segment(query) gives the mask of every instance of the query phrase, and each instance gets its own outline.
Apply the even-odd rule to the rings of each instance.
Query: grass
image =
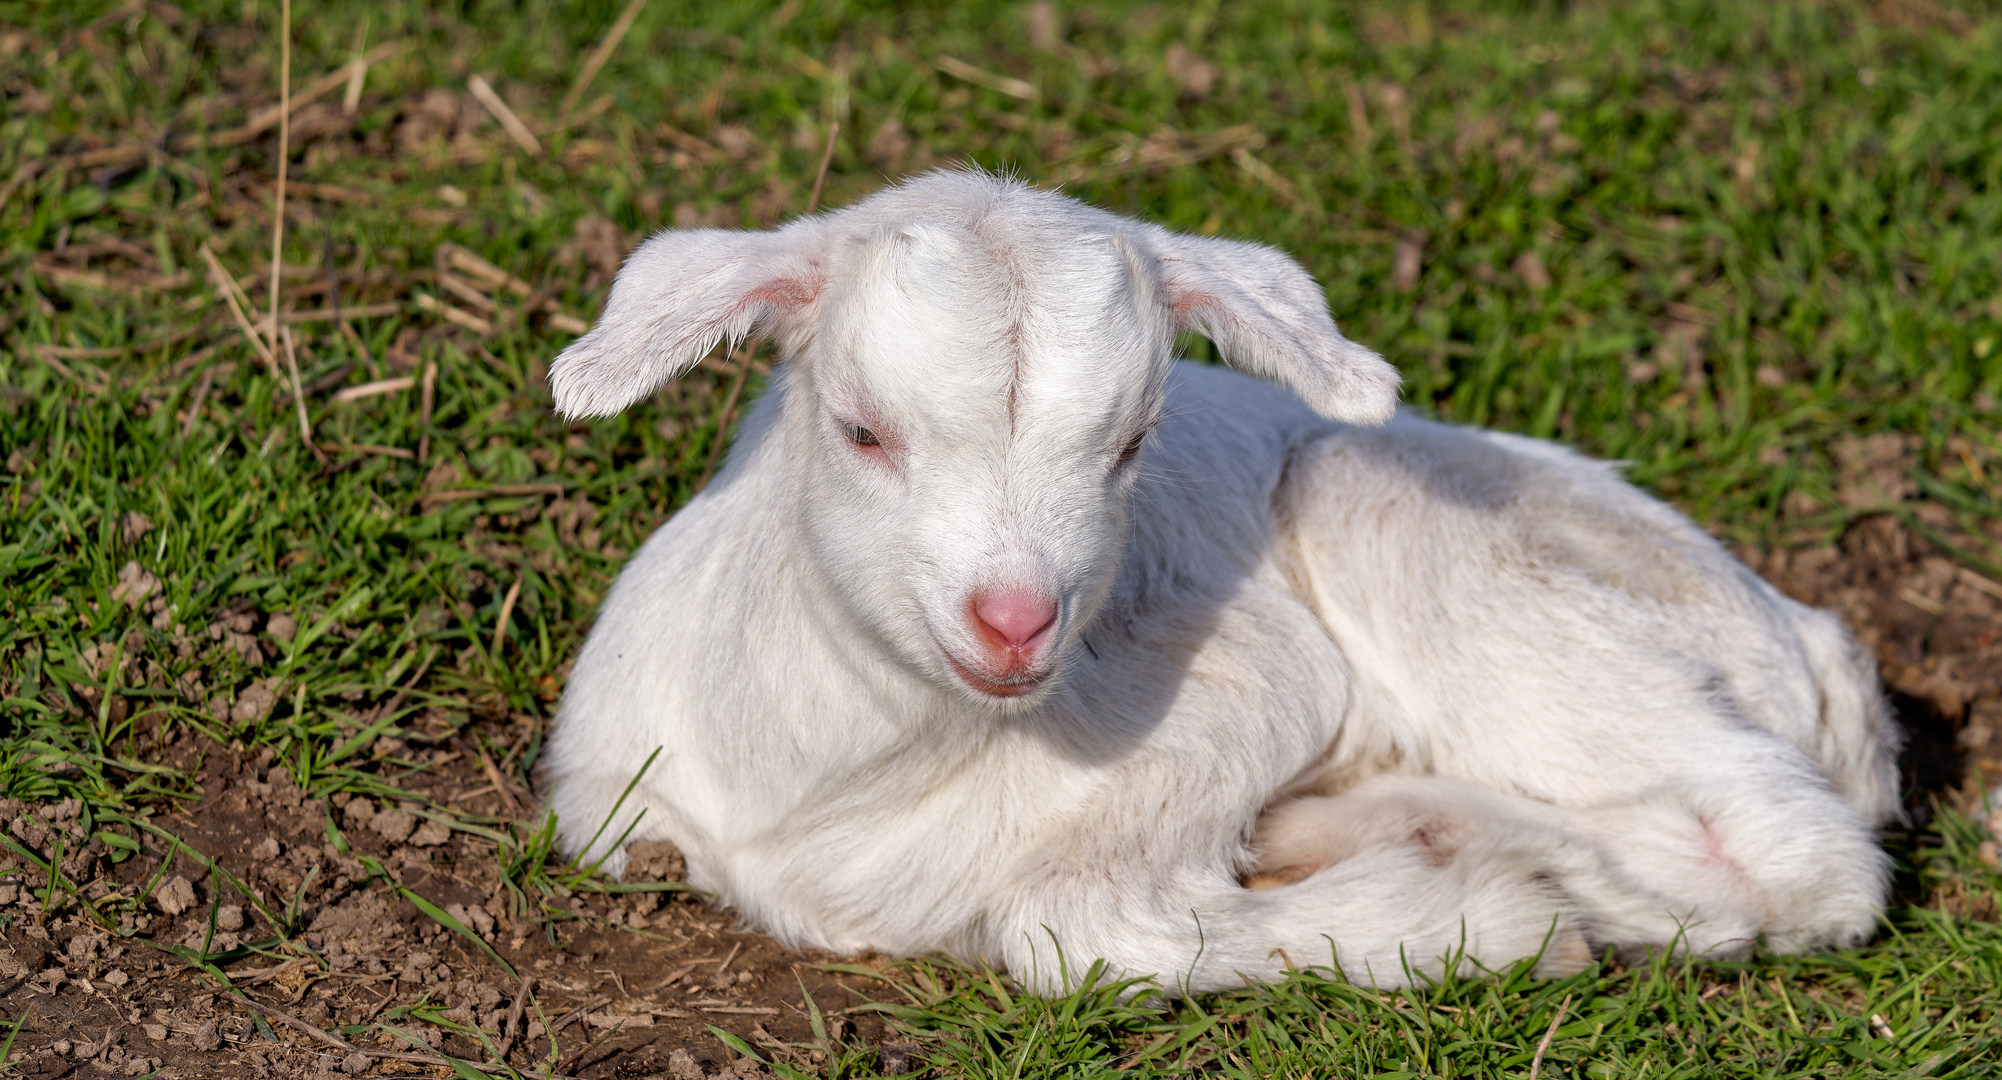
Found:
[[[84,839],[114,860],[169,840],[156,812],[199,793],[194,775],[160,756],[180,736],[272,750],[310,796],[399,793],[431,747],[465,744],[526,785],[569,661],[623,556],[698,488],[759,370],[725,356],[621,418],[572,428],[549,415],[543,368],[597,303],[623,243],[676,221],[761,227],[804,210],[831,123],[841,123],[822,204],[836,207],[934,162],[976,161],[1180,228],[1278,243],[1318,274],[1346,331],[1400,364],[1414,408],[1557,439],[1633,463],[1631,474],[1733,541],[1819,544],[1877,506],[1847,496],[1858,439],[1889,434],[1927,499],[1895,508],[1978,566],[1999,563],[2002,353],[2002,19],[1983,6],[1725,3],[1312,5],[1287,1],[1089,7],[649,4],[565,121],[557,108],[621,7],[605,2],[297,4],[291,69],[299,87],[383,44],[350,117],[339,88],[295,116],[283,277],[289,310],[343,308],[348,320],[293,324],[314,444],[301,440],[289,373],[274,374],[248,345],[206,268],[205,245],[260,308],[269,271],[275,138],[230,136],[276,96],[277,4],[183,4],[0,4],[8,106],[0,127],[0,454],[0,791],[37,807],[70,805]],[[1059,1001],[1021,997],[985,974],[922,964],[903,969],[898,1014],[924,1060],[949,1075],[1020,1076],[1200,1068],[1226,1075],[1663,1076],[1984,1075],[1993,1072],[2002,933],[1965,913],[1996,894],[1975,823],[1946,812],[1904,852],[1909,885],[1878,943],[1854,953],[1691,968],[1604,966],[1556,983],[1512,973],[1384,996],[1308,971],[1278,986],[1169,1005],[1093,985]],[[431,809],[454,828],[492,841],[520,912],[567,917],[551,898],[608,884],[554,860],[546,827]],[[16,851],[41,869],[44,910],[89,908],[114,927],[137,903],[64,877],[62,850]],[[425,91],[461,93],[478,74],[535,128],[541,154],[522,149],[468,96],[427,121]],[[837,1046],[831,1073],[881,1067],[876,1050]]]

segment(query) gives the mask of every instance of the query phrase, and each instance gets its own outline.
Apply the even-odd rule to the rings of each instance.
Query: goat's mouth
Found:
[[[1031,695],[1046,685],[1054,674],[1054,652],[1046,644],[1039,653],[1017,653],[1009,657],[1004,666],[964,661],[933,631],[933,645],[953,674],[963,685],[983,696],[999,699],[1013,699]]]
[[[941,652],[954,673],[964,684],[985,695],[1000,698],[1014,698],[1029,694],[1040,688],[1047,679],[1047,675],[1036,675],[1026,671],[1019,671],[998,679],[979,674],[960,661],[949,651],[941,648]]]

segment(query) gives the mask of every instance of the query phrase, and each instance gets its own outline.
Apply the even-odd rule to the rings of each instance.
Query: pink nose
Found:
[[[993,648],[1019,650],[1032,648],[1054,623],[1057,613],[1054,603],[1036,594],[1020,590],[1009,589],[983,593],[977,597],[973,606],[978,628]]]

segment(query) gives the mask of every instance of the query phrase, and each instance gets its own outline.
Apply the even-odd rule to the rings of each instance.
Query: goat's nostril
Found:
[[[1055,604],[1039,595],[1020,590],[1002,590],[983,594],[977,597],[973,606],[977,621],[999,638],[1001,644],[1016,648],[1027,647],[1054,623],[1057,613]]]

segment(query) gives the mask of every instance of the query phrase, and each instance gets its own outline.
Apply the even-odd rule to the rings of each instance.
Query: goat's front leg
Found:
[[[1280,888],[1247,889],[1238,882],[1240,869],[1251,865],[1251,853],[1236,844],[1218,844],[1199,855],[1172,862],[1160,859],[1166,837],[1109,836],[1086,829],[1065,838],[1070,849],[1036,863],[1020,878],[996,924],[1001,938],[993,942],[1016,977],[1044,993],[1072,986],[1092,961],[1104,959],[1118,977],[1150,976],[1177,992],[1214,990],[1275,977],[1287,967],[1334,966],[1359,983],[1390,987],[1440,975],[1450,966],[1465,974],[1539,955],[1539,972],[1549,976],[1576,970],[1591,959],[1581,921],[1559,885],[1562,840],[1543,829],[1482,818],[1471,805],[1440,797],[1350,821],[1347,851]]]

